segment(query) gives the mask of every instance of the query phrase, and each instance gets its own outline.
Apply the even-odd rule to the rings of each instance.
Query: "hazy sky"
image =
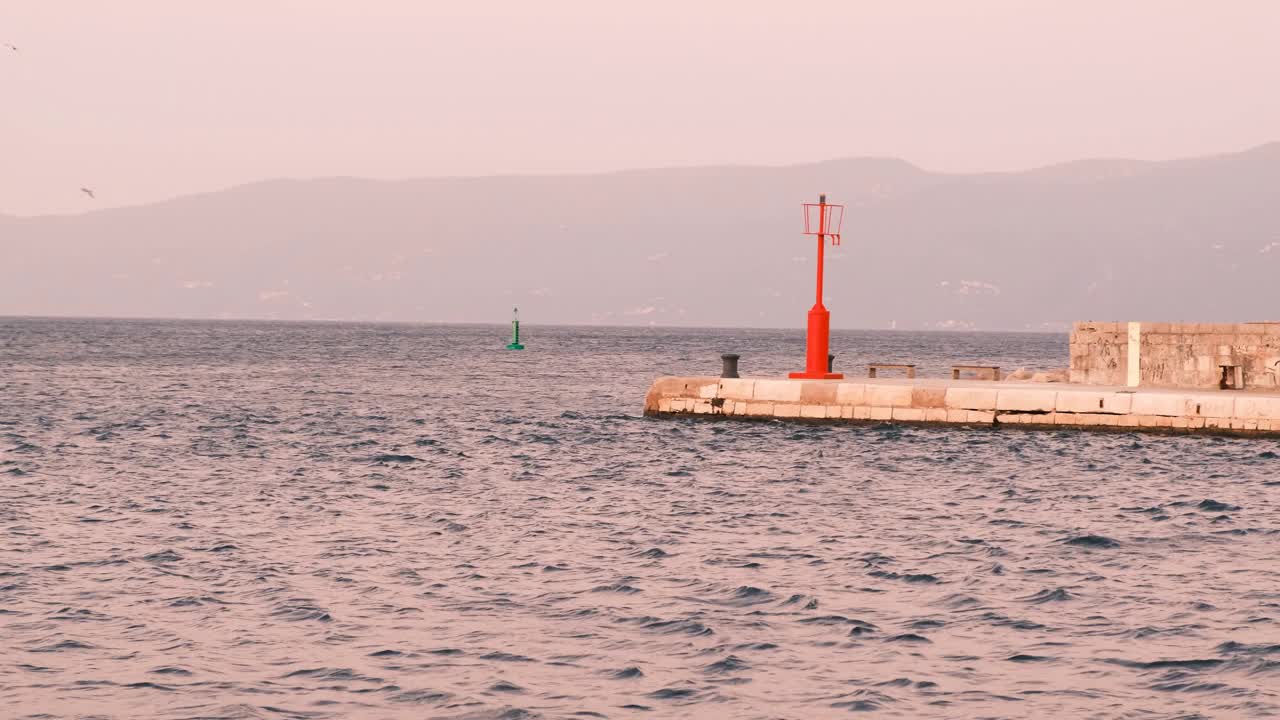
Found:
[[[1097,155],[1160,159],[1233,150],[1280,139],[1280,2],[1271,0],[997,0],[752,2],[740,0],[536,0],[5,0],[0,12],[0,46],[0,213],[39,215],[142,202],[267,178],[342,175],[388,178],[464,174],[579,172],[649,166],[798,162],[854,155],[895,155],[934,170],[1014,169]],[[96,203],[78,192],[82,185],[98,191]]]

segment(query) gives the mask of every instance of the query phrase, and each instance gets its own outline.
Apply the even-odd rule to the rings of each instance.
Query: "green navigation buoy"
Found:
[[[524,350],[524,345],[520,343],[520,337],[518,313],[518,308],[513,308],[512,333],[512,342],[507,345],[505,349],[512,350]]]

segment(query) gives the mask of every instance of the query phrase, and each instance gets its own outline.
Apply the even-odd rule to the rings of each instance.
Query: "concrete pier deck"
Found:
[[[690,415],[744,419],[789,419],[818,422],[878,422],[1069,427],[1088,429],[1219,433],[1280,437],[1280,393],[1250,391],[1113,387],[1059,383],[928,379],[799,380],[765,378],[663,377],[656,380],[644,399],[646,416]]]

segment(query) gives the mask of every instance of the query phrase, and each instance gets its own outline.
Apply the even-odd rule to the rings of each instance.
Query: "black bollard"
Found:
[[[835,354],[828,354],[828,368],[827,372],[832,374],[834,364]]]
[[[721,378],[739,378],[737,365],[740,355],[730,353],[721,355],[723,365]]]

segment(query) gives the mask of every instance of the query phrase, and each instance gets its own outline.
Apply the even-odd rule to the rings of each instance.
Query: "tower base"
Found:
[[[790,373],[788,377],[794,379],[836,380],[844,377],[842,373],[831,372],[829,351],[829,325],[830,313],[819,303],[809,310],[806,349],[806,371]]]

